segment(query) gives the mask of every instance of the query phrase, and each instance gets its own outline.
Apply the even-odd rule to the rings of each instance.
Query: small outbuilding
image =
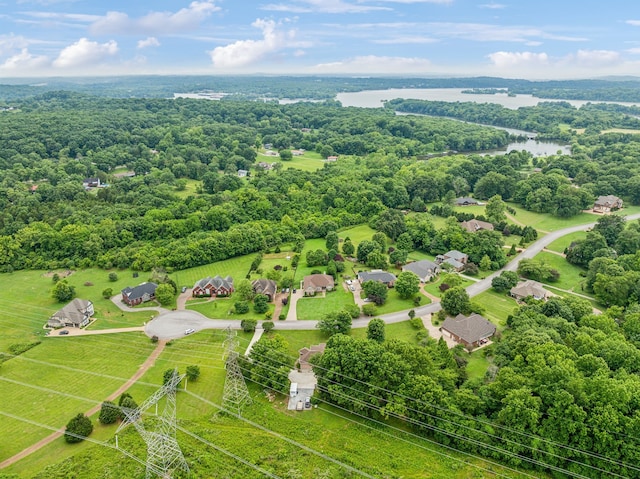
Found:
[[[480,203],[476,199],[468,197],[458,197],[460,198],[456,198],[454,202],[455,206],[466,206],[477,205]]]

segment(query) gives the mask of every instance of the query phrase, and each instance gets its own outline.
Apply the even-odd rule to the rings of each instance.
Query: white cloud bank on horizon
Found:
[[[209,52],[211,60],[216,68],[227,69],[241,68],[255,63],[261,60],[270,54],[275,53],[291,45],[288,44],[295,38],[295,30],[290,30],[286,32],[277,31],[277,27],[282,25],[271,20],[258,19],[252,23],[252,26],[261,30],[263,37],[261,40],[240,40],[225,46],[217,47]]]
[[[114,57],[118,52],[118,46],[114,39],[102,44],[92,41],[82,37],[80,40],[64,48],[56,59],[52,63],[53,67],[64,69],[71,69],[83,66],[98,64],[109,58]]]
[[[111,11],[93,23],[90,27],[90,31],[95,34],[142,34],[151,35],[170,34],[191,31],[213,13],[222,10],[211,0],[204,1],[194,1],[187,6],[174,13],[170,12],[153,12],[136,19],[129,17],[126,13]]]
[[[355,57],[341,61],[319,64],[311,67],[312,72],[316,73],[347,74],[353,74],[357,73],[368,74],[428,74],[432,68],[432,64],[429,60],[421,58],[393,57],[371,55]]]

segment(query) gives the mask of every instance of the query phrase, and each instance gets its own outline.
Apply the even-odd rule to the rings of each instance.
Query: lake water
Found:
[[[398,98],[436,101],[457,102],[496,103],[510,109],[516,109],[521,107],[534,106],[541,102],[564,101],[578,108],[587,103],[612,103],[630,106],[638,106],[638,103],[618,102],[598,102],[578,100],[563,100],[541,99],[528,94],[523,94],[511,96],[505,93],[491,94],[468,94],[462,93],[463,89],[449,88],[436,88],[432,89],[395,89],[340,93],[335,97],[345,106],[350,106],[370,108],[383,107],[383,101]]]

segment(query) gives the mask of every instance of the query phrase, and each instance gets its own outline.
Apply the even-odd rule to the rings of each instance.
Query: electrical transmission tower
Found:
[[[223,393],[223,407],[234,412],[241,413],[242,409],[245,405],[251,404],[251,399],[242,372],[238,363],[238,353],[235,351],[238,346],[237,333],[229,327],[226,330],[226,339],[224,343],[226,351],[226,359],[225,363],[226,375]]]
[[[121,408],[126,417],[116,431],[116,445],[117,443],[117,433],[132,423],[147,445],[146,479],[150,479],[155,476],[165,479],[170,479],[173,471],[180,470],[188,473],[189,469],[182,452],[176,440],[176,395],[177,387],[186,375],[179,375],[175,369],[171,379],[136,409]],[[142,414],[155,404],[157,412],[157,403],[164,398],[165,400],[164,409],[155,430],[147,430],[141,420]]]

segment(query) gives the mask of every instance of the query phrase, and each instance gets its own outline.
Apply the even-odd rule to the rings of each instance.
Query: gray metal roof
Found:
[[[491,337],[496,332],[496,326],[485,318],[478,314],[474,314],[467,316],[460,314],[454,318],[448,316],[442,324],[443,329],[457,336],[466,342],[471,344],[483,339]]]

